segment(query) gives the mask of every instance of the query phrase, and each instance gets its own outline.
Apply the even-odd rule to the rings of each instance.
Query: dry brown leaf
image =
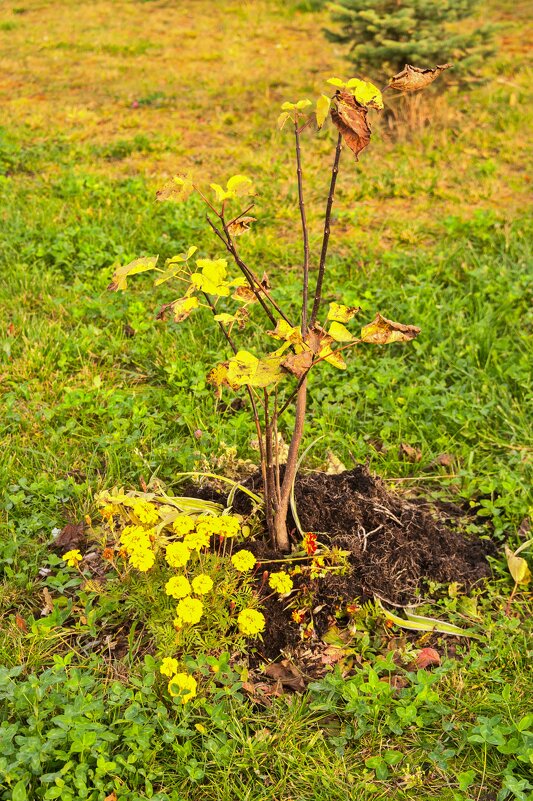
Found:
[[[413,92],[421,90],[433,82],[444,71],[450,68],[451,64],[438,65],[434,68],[422,69],[406,64],[403,70],[389,79],[388,87],[403,92]]]
[[[253,290],[250,287],[242,286],[237,288],[233,294],[233,298],[245,303],[253,303],[258,301],[257,297]]]
[[[427,469],[433,469],[437,467],[444,467],[449,468],[453,466],[454,462],[454,458],[451,454],[444,453],[440,454],[433,460],[428,464]]]
[[[49,590],[45,587],[43,590],[44,606],[41,612],[41,616],[46,616],[53,612],[53,600]]]
[[[313,354],[309,351],[304,351],[298,354],[290,354],[282,363],[282,367],[300,379],[305,375],[310,368],[313,362]]]
[[[112,791],[110,794],[105,797],[104,801],[117,801],[117,797],[115,791]]]
[[[417,337],[421,329],[417,326],[401,324],[384,318],[380,313],[377,313],[375,319],[369,324],[363,327],[361,331],[361,341],[374,344],[388,344],[398,342],[409,341]]]
[[[401,443],[399,450],[399,458],[412,463],[416,463],[421,461],[422,455],[421,450],[406,443]]]
[[[84,523],[80,522],[81,523],[67,523],[55,539],[52,545],[53,549],[66,550],[77,549],[80,545],[84,543],[86,538],[84,532],[85,528]]]
[[[441,659],[439,654],[434,648],[427,647],[420,650],[415,660],[415,665],[417,669],[424,669],[431,666],[437,666],[441,664]]]
[[[24,618],[18,613],[16,613],[15,616],[15,623],[18,629],[24,633],[28,633],[28,629],[27,624]]]
[[[227,226],[227,229],[231,236],[239,236],[247,232],[250,228],[252,223],[256,221],[256,218],[249,216],[243,216],[234,221]]]
[[[305,683],[301,674],[294,665],[287,660],[283,660],[278,663],[271,663],[265,670],[265,674],[276,682],[288,687],[296,691],[301,691],[305,690]]]
[[[342,136],[342,138],[358,159],[358,154],[370,143],[371,131],[367,121],[367,109],[357,103],[353,95],[349,92],[343,90],[336,93],[337,105],[331,109],[331,117],[333,122]]]

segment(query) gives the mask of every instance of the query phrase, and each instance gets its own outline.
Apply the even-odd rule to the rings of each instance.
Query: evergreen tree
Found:
[[[356,66],[359,73],[384,80],[398,72],[408,63],[418,67],[430,67],[447,62],[454,64],[453,77],[468,75],[476,71],[486,57],[495,52],[491,43],[495,29],[494,25],[481,25],[467,32],[459,32],[455,23],[474,14],[479,0],[340,0],[329,6],[332,12],[332,21],[339,25],[340,29],[325,31],[327,38],[333,42],[349,45],[348,57]]]

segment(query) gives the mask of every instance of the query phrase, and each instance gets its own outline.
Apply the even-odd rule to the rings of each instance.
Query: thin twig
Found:
[[[302,296],[301,328],[303,337],[307,332],[308,295],[309,273],[309,240],[304,199],[303,192],[303,180],[301,160],[300,137],[300,133],[297,121],[294,122],[295,137],[295,144],[297,168],[298,197],[301,220],[304,256],[303,269]]]
[[[322,288],[326,262],[330,231],[331,214],[342,147],[342,138],[339,132],[336,148],[331,178],[330,187],[326,208],[322,246],[313,306],[310,323],[311,328],[314,325],[319,311],[322,293]]]

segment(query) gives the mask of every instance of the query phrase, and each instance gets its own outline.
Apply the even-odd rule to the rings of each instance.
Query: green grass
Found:
[[[118,587],[101,596],[83,592],[49,549],[52,529],[94,514],[94,493],[117,484],[135,488],[152,475],[174,488],[177,473],[221,456],[233,445],[241,458],[257,459],[248,414],[218,408],[204,376],[224,351],[220,337],[195,316],[180,326],[155,322],[154,311],[170,297],[164,286],[154,294],[148,276],[134,277],[126,294],[106,292],[114,266],[146,253],[168,257],[196,243],[202,255],[220,255],[194,199],[184,206],[154,203],[154,190],[177,170],[189,170],[209,184],[241,171],[255,179],[257,224],[240,246],[250,262],[267,271],[280,301],[295,304],[301,253],[290,135],[274,128],[281,101],[316,94],[330,74],[348,75],[347,63],[321,37],[326,14],[299,13],[291,3],[266,2],[227,5],[198,0],[193,20],[176,4],[128,2],[44,5],[33,2],[0,12],[3,124],[0,130],[0,309],[0,428],[2,513],[0,662],[19,672],[1,682],[4,743],[14,743],[18,768],[6,744],[7,763],[0,763],[0,798],[104,798],[114,786],[120,799],[328,799],[441,799],[453,801],[532,798],[519,734],[507,731],[527,713],[531,681],[528,594],[519,592],[510,618],[501,613],[513,586],[500,559],[494,562],[495,580],[477,599],[487,642],[462,650],[436,671],[435,697],[419,701],[420,719],[397,734],[390,728],[390,707],[418,698],[418,677],[409,675],[404,695],[355,706],[356,689],[382,657],[389,636],[379,620],[370,619],[370,641],[356,640],[366,668],[347,682],[327,681],[301,697],[274,699],[272,705],[253,709],[237,690],[219,690],[206,680],[206,695],[184,712],[168,703],[150,660],[143,666],[143,648],[158,629],[149,594]],[[318,467],[329,448],[347,465],[368,459],[372,469],[401,489],[421,485],[429,496],[472,502],[471,532],[519,545],[518,528],[531,509],[530,351],[531,219],[527,212],[527,87],[522,34],[528,6],[494,1],[487,7],[503,28],[501,53],[486,67],[485,84],[434,102],[434,125],[395,142],[376,118],[373,142],[357,165],[344,153],[336,199],[326,299],[361,305],[365,323],[377,312],[423,329],[415,343],[354,353],[344,375],[327,366],[311,380],[306,445],[323,433],[307,464]],[[312,245],[317,253],[332,150],[331,132],[304,135],[304,168]],[[102,629],[126,631],[126,653],[115,660],[89,654],[85,647]],[[56,715],[68,704],[78,704],[72,720],[91,722],[97,734],[64,737]],[[403,761],[379,778],[372,758],[398,749]],[[399,459],[400,442],[422,449],[422,460],[414,466]],[[464,611],[444,595],[439,611],[464,625]],[[40,618],[45,585],[58,603],[53,616]],[[428,469],[443,452],[454,456],[453,468]],[[82,610],[89,622],[72,622],[70,604]],[[17,626],[15,614],[36,625],[27,634]],[[265,347],[258,334],[252,333],[251,350]]]

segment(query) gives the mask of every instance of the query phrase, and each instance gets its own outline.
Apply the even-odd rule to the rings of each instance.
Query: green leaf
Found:
[[[339,88],[344,88],[347,84],[341,79],[333,77],[327,80],[327,83]]]
[[[117,268],[114,273],[112,281],[107,287],[109,291],[125,290],[127,286],[127,277],[154,269],[157,263],[159,256],[136,259],[127,265]]]
[[[518,731],[522,732],[530,729],[533,725],[533,714],[529,713],[522,717],[520,721],[518,722],[517,727]]]
[[[457,774],[457,778],[459,789],[464,792],[472,785],[475,779],[476,775],[476,771],[472,769]]]
[[[330,98],[323,94],[321,94],[316,102],[316,109],[315,111],[318,128],[322,127],[328,116],[331,103]]]
[[[378,313],[373,321],[361,329],[361,341],[375,344],[388,344],[396,342],[409,341],[415,338],[420,332],[420,328],[409,325],[405,325],[388,320]]]
[[[11,801],[27,801],[28,798],[26,788],[26,783],[22,780],[20,780],[14,785],[11,796]]]
[[[345,323],[349,322],[361,309],[360,307],[349,307],[335,302],[329,303],[329,309],[327,317],[327,320],[336,321],[336,322]]]
[[[338,322],[333,321],[330,326],[328,333],[336,342],[344,342],[346,343],[352,341],[354,338],[350,331],[342,324]]]
[[[479,636],[469,633],[454,625],[441,620],[414,615],[406,609],[405,612],[407,620],[396,615],[389,610],[385,609],[380,600],[375,596],[376,605],[380,608],[386,618],[396,625],[409,630],[420,631],[445,633],[457,636],[464,636],[479,639]]]

